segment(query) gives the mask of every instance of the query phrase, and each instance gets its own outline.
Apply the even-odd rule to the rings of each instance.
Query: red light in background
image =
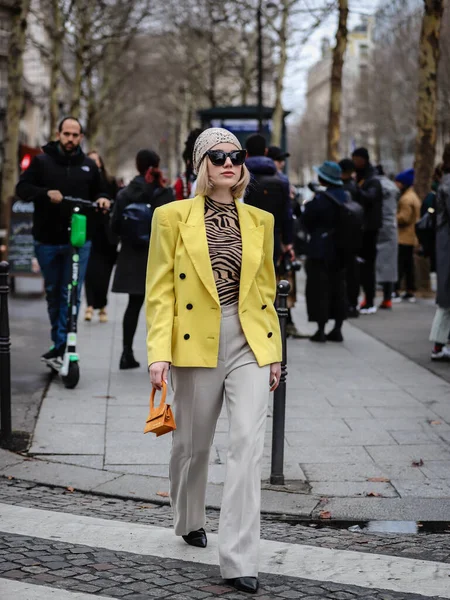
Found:
[[[21,170],[25,170],[29,167],[31,162],[31,158],[30,154],[25,154],[20,164]]]

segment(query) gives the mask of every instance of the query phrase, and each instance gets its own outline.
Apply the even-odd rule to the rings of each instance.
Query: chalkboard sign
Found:
[[[34,206],[34,202],[27,202],[23,201],[18,198],[13,198],[11,209],[10,231],[8,247],[8,259],[10,266],[10,273],[13,275],[39,275],[39,269],[34,252],[34,241],[32,233]]]

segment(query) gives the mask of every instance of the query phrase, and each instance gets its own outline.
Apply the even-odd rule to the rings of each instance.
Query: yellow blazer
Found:
[[[204,212],[205,200],[202,195],[190,200],[172,202],[156,209],[153,216],[152,229],[147,267],[146,303],[148,364],[166,360],[177,367],[217,367],[221,316],[220,303],[210,259],[206,234]],[[254,353],[259,366],[281,361],[281,336],[278,318],[274,305],[276,290],[276,283],[273,262],[273,216],[263,210],[236,202],[242,238],[242,255],[241,278],[239,293],[239,318],[247,341]]]
[[[156,209],[153,217],[147,269],[146,292],[146,306],[148,365],[160,361],[167,361],[178,367],[217,367],[218,360],[221,314],[221,309],[210,259],[204,219],[204,196],[198,196],[193,199],[173,202]],[[274,223],[272,214],[236,201],[242,238],[242,260],[238,311],[243,332],[260,366],[281,361],[282,351],[279,323],[274,304],[276,293],[276,282],[273,263]]]

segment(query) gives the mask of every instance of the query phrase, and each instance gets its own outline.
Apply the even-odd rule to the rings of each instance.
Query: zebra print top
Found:
[[[227,204],[218,203],[207,197],[205,197],[205,225],[211,263],[218,294],[221,305],[228,305],[238,303],[242,254],[242,244],[238,213],[235,203]]]

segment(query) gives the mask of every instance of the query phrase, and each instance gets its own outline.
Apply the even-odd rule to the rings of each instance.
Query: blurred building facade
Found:
[[[373,41],[373,20],[369,18],[364,20],[349,33],[343,71],[341,129],[341,156],[348,156],[356,146],[363,145],[374,149],[373,127],[370,119],[369,96],[369,60]],[[308,73],[306,99],[306,108],[302,117],[299,129],[299,141],[302,167],[303,173],[298,175],[307,182],[312,176],[312,166],[320,164],[327,156],[327,131],[331,83],[332,49],[329,41],[326,37],[322,42],[322,55],[320,60],[311,67]]]

